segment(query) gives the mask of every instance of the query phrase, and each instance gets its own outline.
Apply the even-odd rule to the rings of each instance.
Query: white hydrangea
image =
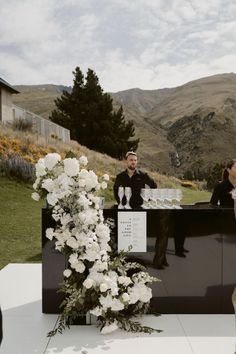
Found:
[[[50,153],[46,155],[44,159],[44,164],[46,168],[50,171],[52,170],[59,161],[61,161],[61,156],[57,153]]]
[[[43,158],[40,158],[36,164],[35,166],[36,172],[36,176],[37,178],[42,177],[45,175],[46,175],[46,170],[44,160]]]
[[[79,161],[75,158],[66,158],[64,161],[64,170],[67,175],[71,177],[76,176],[78,175],[80,170],[80,166]]]
[[[124,276],[119,276],[118,279],[118,283],[122,285],[127,286],[132,283],[132,281],[130,277]]]
[[[53,180],[50,178],[48,178],[44,180],[42,184],[42,188],[46,189],[49,192],[53,192],[55,184]]]

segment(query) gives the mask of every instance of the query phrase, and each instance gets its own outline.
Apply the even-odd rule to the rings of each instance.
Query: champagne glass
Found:
[[[149,205],[150,203],[150,208],[152,209],[156,209],[157,207],[157,202],[156,193],[157,189],[150,189],[150,201]]]
[[[143,204],[140,206],[144,209],[149,209],[149,202],[148,204],[150,193],[150,189],[148,189],[142,188],[141,190],[141,194],[140,194],[143,200]]]
[[[122,200],[124,196],[124,187],[120,186],[118,189],[118,193],[119,201],[118,209],[122,209],[124,208],[122,204]]]
[[[155,194],[156,204],[156,208],[158,209],[162,209],[163,207],[163,201],[161,193],[161,189],[155,189]]]
[[[124,208],[127,209],[131,209],[129,202],[131,197],[132,193],[131,187],[125,187],[125,192],[124,192],[126,199],[126,204]]]
[[[182,209],[182,207],[180,205],[181,199],[182,201],[182,195],[183,197],[182,191],[181,189],[177,189],[176,192],[176,198],[177,202],[176,209]]]

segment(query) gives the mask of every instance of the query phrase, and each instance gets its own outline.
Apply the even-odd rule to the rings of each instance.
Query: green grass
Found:
[[[41,260],[41,209],[45,204],[43,201],[37,202],[31,199],[32,187],[29,185],[5,178],[6,177],[0,177],[0,205],[1,209],[0,218],[0,269],[9,263],[40,262]],[[209,201],[211,193],[204,191],[198,191],[185,188],[182,188],[184,196],[182,204],[193,204],[199,201]],[[110,181],[108,190],[102,192],[101,194],[105,195],[106,202],[106,206],[109,207],[114,203],[113,196],[112,184]]]
[[[41,261],[41,209],[43,205],[43,202],[36,202],[31,199],[32,187],[26,184],[17,182],[0,176],[0,204],[1,208],[0,219],[0,269],[9,263],[34,262]]]
[[[193,204],[197,202],[204,202],[208,201],[209,202],[211,197],[211,193],[207,191],[203,190],[204,191],[195,190],[188,188],[182,188],[183,194],[183,199],[181,202],[181,204],[186,205]]]

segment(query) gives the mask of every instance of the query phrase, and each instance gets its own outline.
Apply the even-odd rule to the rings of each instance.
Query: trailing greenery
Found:
[[[125,122],[122,105],[117,111],[113,111],[113,101],[110,95],[102,91],[98,78],[93,70],[88,69],[86,79],[78,66],[74,72],[74,83],[71,94],[67,91],[63,91],[62,96],[55,100],[56,109],[52,111],[50,118],[52,121],[70,130],[71,134],[71,138],[92,149],[122,160],[128,150],[136,150],[140,139],[132,139],[135,135],[135,129],[132,121]]]

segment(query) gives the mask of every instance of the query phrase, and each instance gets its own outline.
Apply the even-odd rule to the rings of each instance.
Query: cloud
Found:
[[[85,72],[89,67],[95,70],[99,77],[102,85],[106,91],[116,91],[133,87],[152,89],[164,87],[172,87],[200,77],[223,72],[235,71],[236,39],[236,5],[230,0],[155,0],[138,0],[130,2],[126,0],[66,0],[27,0],[21,1],[9,0],[1,4],[0,43],[0,76],[13,84],[31,84],[50,83],[72,85],[72,72],[77,65]]]

